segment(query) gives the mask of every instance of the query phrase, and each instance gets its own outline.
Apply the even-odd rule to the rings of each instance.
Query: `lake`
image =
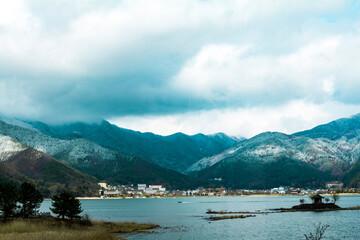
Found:
[[[254,211],[259,210],[263,211],[275,208],[288,208],[299,204],[299,199],[304,199],[310,204],[309,196],[277,196],[275,197],[211,197],[185,198],[115,199],[87,200],[81,200],[83,211],[89,215],[91,219],[111,221],[132,221],[148,223],[155,223],[168,228],[156,230],[150,234],[134,234],[125,236],[129,239],[235,239],[305,239],[304,233],[314,232],[314,224],[322,223],[330,225],[325,233],[326,239],[360,239],[360,210],[347,211],[313,212],[300,212],[284,213],[260,214],[253,217],[242,219],[232,219],[216,221],[208,221],[207,208],[216,211],[224,210],[231,211]],[[360,196],[341,196],[337,204],[341,207],[355,206],[360,205]],[[49,211],[51,201],[47,200],[41,206],[40,211]]]

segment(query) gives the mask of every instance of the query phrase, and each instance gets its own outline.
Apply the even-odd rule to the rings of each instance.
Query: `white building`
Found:
[[[145,191],[146,187],[147,187],[146,184],[138,184],[137,187],[139,191]]]
[[[161,185],[149,185],[149,188],[156,189],[161,192],[165,192],[166,190],[166,188]]]
[[[101,188],[106,189],[107,189],[107,183],[103,182],[99,182],[98,184]]]
[[[122,192],[118,190],[105,190],[104,192],[104,196],[117,196],[122,194]]]
[[[342,189],[343,187],[343,183],[337,182],[333,182],[331,183],[327,183],[326,185],[327,189]]]
[[[155,194],[159,192],[160,193],[165,193],[166,189],[166,188],[161,185],[149,185],[149,187],[147,188],[145,188],[145,193],[150,194]]]

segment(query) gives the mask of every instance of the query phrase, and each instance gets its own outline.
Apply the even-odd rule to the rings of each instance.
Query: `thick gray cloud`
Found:
[[[359,4],[352,1],[308,1],[296,2],[264,0],[256,3],[252,1],[150,1],[143,0],[119,1],[26,1],[1,1],[0,17],[0,112],[6,115],[52,122],[77,121],[92,121],[104,118],[151,115],[166,115],[222,109],[276,107],[292,101],[303,100],[310,103],[321,104],[332,101],[348,104],[360,104],[360,98],[356,91],[360,87],[358,63],[360,54]]]

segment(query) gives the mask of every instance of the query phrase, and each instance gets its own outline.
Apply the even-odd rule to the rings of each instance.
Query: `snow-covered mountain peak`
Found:
[[[15,141],[15,140],[8,136],[0,135],[0,161],[5,161],[10,157],[23,150],[27,149],[28,148],[24,145],[20,143]]]

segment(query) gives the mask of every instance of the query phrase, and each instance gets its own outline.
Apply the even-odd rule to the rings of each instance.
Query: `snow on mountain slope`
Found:
[[[42,179],[43,175],[37,176],[44,170],[49,169],[44,176],[47,177],[51,174],[57,179],[62,183],[73,185],[71,177],[75,173],[69,170],[67,175],[63,175],[62,170],[71,169],[90,175],[95,182],[98,178],[113,184],[129,184],[139,182],[147,182],[155,184],[160,184],[177,189],[193,187],[193,179],[180,173],[163,168],[139,157],[122,154],[116,151],[105,148],[89,140],[83,138],[79,138],[68,140],[50,137],[37,131],[13,125],[0,121],[0,134],[7,136],[3,142],[4,149],[11,149],[5,153],[8,154],[16,148],[7,141],[10,137],[30,147],[12,156],[0,166],[5,167],[8,165],[14,170],[14,174],[8,177],[17,175],[19,180],[25,173],[29,173],[27,177],[33,180],[35,175]],[[9,174],[3,174],[5,168],[0,168],[0,176],[6,179]],[[36,171],[28,164],[31,159],[36,166]],[[37,161],[40,160],[49,160],[47,165],[42,166],[42,161]],[[90,185],[85,181],[81,181],[83,186]],[[8,156],[4,154],[4,158]]]
[[[27,123],[23,121],[17,119],[4,116],[0,114],[0,121],[2,121],[8,124],[14,125],[17,126],[24,128],[30,129],[36,131],[37,131],[34,127]]]
[[[189,136],[183,133],[177,133],[167,136],[163,136],[150,133],[143,133],[121,128],[104,120],[100,123],[75,123],[56,126],[50,126],[44,123],[38,122],[28,122],[35,128],[47,136],[65,140],[84,138],[89,140],[99,145],[126,155],[138,156],[151,161],[156,164],[166,168],[181,172],[188,168],[192,164],[202,158],[217,154],[231,147],[239,141],[239,138],[230,137],[223,133],[211,135],[198,134]]]
[[[283,139],[288,137],[286,134],[266,132],[256,136],[250,139],[239,142],[236,146],[221,153],[210,157],[201,159],[189,167],[186,172],[197,171],[210,167],[226,158],[229,158],[240,155],[245,155],[248,157],[244,157],[244,160],[251,159],[255,156],[260,157],[260,156],[265,157],[273,153],[277,152],[277,153],[285,151],[285,148],[282,146],[275,146],[275,143],[269,140],[275,139],[278,143]]]
[[[5,161],[12,156],[26,149],[27,149],[27,147],[20,143],[15,141],[10,137],[2,135],[0,135],[0,161]]]
[[[308,137],[287,135],[278,133],[262,133],[250,139],[240,142],[237,146],[212,157],[204,158],[195,163],[187,169],[187,172],[198,171],[212,166],[226,159],[240,159],[247,162],[261,161],[262,162],[275,161],[283,157],[311,164],[322,170],[329,170],[334,171],[339,175],[343,174],[344,170],[348,168],[352,164],[360,158],[360,145],[358,141],[331,140],[326,138],[319,138],[313,139]]]
[[[49,137],[39,132],[34,130],[13,125],[0,121],[0,134],[4,135],[9,136],[22,143],[26,145],[34,148],[38,150],[56,158],[72,164],[77,164],[81,160],[88,158],[96,158],[104,160],[115,159],[116,157],[116,152],[105,148],[85,139],[62,140],[60,139]]]
[[[186,171],[186,173],[192,172],[194,171],[198,171],[203,169],[208,168],[212,166],[226,158],[232,156],[237,150],[241,148],[242,147],[234,147],[232,148],[227,150],[219,154],[209,157],[203,158],[191,165]]]
[[[324,124],[317,126],[312,129],[300,132],[294,133],[293,136],[303,136],[313,138],[313,139],[318,138],[326,138],[332,140],[340,140],[340,139],[348,141],[349,140],[360,135],[360,114],[356,114],[348,118],[343,118]]]

